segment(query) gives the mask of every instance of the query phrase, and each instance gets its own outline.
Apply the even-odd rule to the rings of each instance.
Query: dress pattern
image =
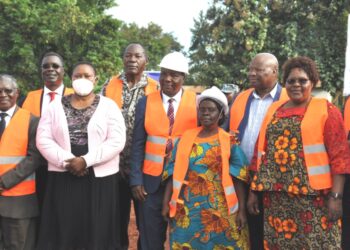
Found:
[[[185,181],[180,193],[179,199],[183,200],[183,204],[177,206],[176,216],[170,221],[170,243],[171,249],[248,249],[248,228],[246,227],[239,231],[235,222],[236,214],[228,215],[228,210],[225,196],[222,184],[222,174],[221,153],[219,141],[217,135],[213,137],[203,139],[197,138],[190,154],[189,166]],[[247,160],[238,145],[233,142],[231,149],[230,174],[244,181],[247,181]],[[177,146],[176,144],[171,157],[170,162],[166,165],[163,177],[166,178],[173,174],[174,166],[174,162]]]
[[[253,177],[251,184],[252,188],[259,191],[264,191],[263,199],[264,209],[264,249],[340,249],[341,226],[340,221],[332,222],[328,221],[327,196],[328,190],[319,191],[315,190],[310,186],[304,157],[303,146],[301,135],[301,122],[304,116],[306,108],[291,108],[286,111],[281,109],[276,112],[266,131],[266,154],[262,156],[262,162],[259,170]]]
[[[69,130],[69,134],[71,142],[71,144],[76,145],[87,145],[88,141],[88,134],[87,130],[88,124],[98,105],[100,100],[100,96],[96,95],[91,105],[86,108],[82,109],[77,109],[71,106],[71,102],[72,94],[67,96],[62,97],[62,104],[67,120]]]

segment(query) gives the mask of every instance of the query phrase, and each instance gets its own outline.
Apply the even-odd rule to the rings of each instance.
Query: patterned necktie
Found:
[[[171,135],[174,123],[174,108],[173,103],[174,99],[172,98],[168,100],[168,109],[167,114],[169,121],[169,135]],[[166,153],[170,153],[170,150],[171,152],[173,146],[172,144],[172,140],[170,138],[167,140],[166,147]]]
[[[55,98],[56,92],[50,92],[48,93],[50,97],[50,102],[52,102]]]
[[[6,125],[5,117],[7,116],[7,113],[0,113],[1,120],[0,123],[0,140],[1,138],[3,133],[5,129]]]

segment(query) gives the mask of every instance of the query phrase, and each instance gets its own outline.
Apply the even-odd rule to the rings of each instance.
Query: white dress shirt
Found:
[[[170,97],[166,95],[162,92],[162,99],[163,105],[165,112],[166,113],[167,113],[169,104],[169,99],[174,99],[173,104],[172,102],[174,109],[174,119],[176,118],[176,114],[180,104],[181,98],[183,93],[183,89],[181,89],[175,96],[171,97]]]
[[[245,129],[241,144],[241,147],[245,154],[249,162],[250,162],[253,156],[256,142],[260,131],[261,126],[267,111],[270,106],[273,102],[273,100],[277,92],[278,85],[276,84],[274,88],[270,92],[270,93],[261,98],[254,90],[253,94],[253,98],[250,106],[248,123]]]
[[[63,94],[64,89],[64,85],[62,84],[54,91],[52,91],[45,86],[44,87],[43,97],[41,110],[41,114],[43,114],[46,110],[48,106],[51,101],[51,100],[49,93],[52,92],[56,92],[55,99],[61,99],[64,93]]]

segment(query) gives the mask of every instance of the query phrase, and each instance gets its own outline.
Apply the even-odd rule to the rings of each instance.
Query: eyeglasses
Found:
[[[58,69],[63,66],[60,65],[55,63],[49,64],[51,63],[45,63],[47,64],[43,64],[41,67],[44,69],[49,69],[51,67],[54,69]]]
[[[11,95],[15,90],[16,89],[11,89],[3,88],[5,89],[0,89],[0,94],[5,93],[7,95]]]
[[[302,85],[304,85],[308,83],[309,79],[305,78],[290,78],[292,79],[287,79],[286,82],[288,84],[293,85],[297,82],[298,82]]]

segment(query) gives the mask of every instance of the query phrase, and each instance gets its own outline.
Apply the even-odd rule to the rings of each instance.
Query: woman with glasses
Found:
[[[315,62],[306,57],[295,57],[287,61],[283,67],[283,80],[290,100],[276,102],[269,108],[262,126],[257,144],[256,153],[251,165],[251,183],[247,206],[250,213],[258,215],[257,192],[263,192],[264,236],[264,249],[341,249],[341,233],[342,199],[345,174],[350,173],[350,156],[341,114],[339,110],[325,99],[319,99],[311,97],[311,90],[320,81]]]
[[[170,217],[170,249],[249,249],[248,230],[246,223],[246,214],[244,184],[247,176],[246,172],[247,160],[234,135],[229,134],[219,127],[228,113],[227,98],[216,86],[206,90],[197,98],[198,116],[201,126],[195,129],[188,130],[182,137],[172,152],[171,161],[166,165],[163,177],[166,181],[166,189],[164,197],[162,214],[166,220]]]
[[[90,63],[83,62],[75,65],[72,75],[74,93],[50,104],[46,113],[42,116],[38,127],[37,138],[37,146],[43,156],[47,159],[49,172],[46,192],[44,200],[39,237],[38,249],[49,250],[59,249],[76,250],[80,249],[89,250],[103,249],[110,250],[119,248],[119,228],[117,208],[118,202],[118,186],[116,174],[119,169],[119,154],[125,145],[125,125],[121,112],[113,101],[100,95],[96,95],[93,91],[97,79],[95,69]]]

